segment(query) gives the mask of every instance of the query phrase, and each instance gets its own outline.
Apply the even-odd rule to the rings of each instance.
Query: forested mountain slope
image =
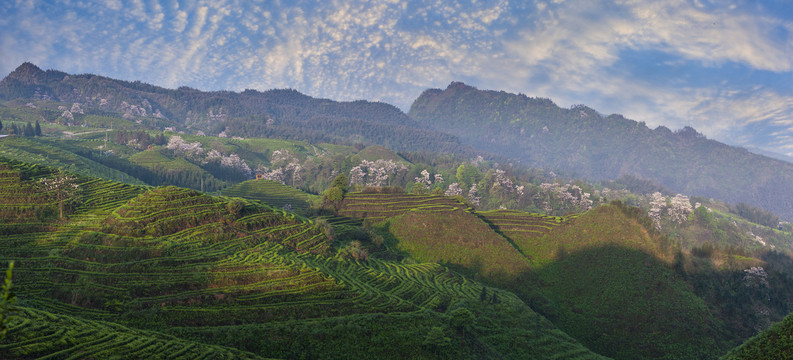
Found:
[[[324,142],[378,144],[387,146],[395,150],[450,152],[461,154],[472,154],[476,152],[473,148],[461,144],[457,138],[431,129],[412,120],[396,107],[384,103],[363,101],[343,102],[313,98],[293,90],[270,90],[263,92],[248,90],[238,93],[227,91],[206,92],[184,87],[172,90],[137,82],[127,82],[90,74],[73,75],[54,70],[43,71],[31,63],[24,63],[0,82],[0,100],[16,100],[22,104],[34,100],[49,100],[68,104],[50,115],[54,118],[61,117],[63,121],[77,122],[89,115],[114,115],[135,121],[156,129],[169,127],[194,133],[200,130],[208,134],[224,134],[243,137],[272,137],[310,141],[314,143]]]
[[[434,129],[450,133],[483,150],[519,159],[524,165],[561,170],[591,179],[614,179],[624,175],[631,175],[652,180],[676,192],[706,196],[734,203],[743,202],[771,210],[787,219],[793,218],[793,164],[751,153],[744,149],[730,146],[705,138],[690,127],[674,132],[662,126],[652,130],[642,123],[627,119],[619,115],[602,116],[594,110],[583,106],[575,106],[569,109],[560,108],[549,99],[535,98],[503,92],[479,90],[461,83],[452,83],[445,89],[426,90],[414,103],[409,112],[410,117]]]

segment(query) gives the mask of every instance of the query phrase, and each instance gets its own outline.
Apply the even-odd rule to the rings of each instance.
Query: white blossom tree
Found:
[[[470,188],[467,195],[468,200],[471,201],[472,204],[479,207],[481,198],[478,194],[477,184],[475,182]]]
[[[400,172],[409,170],[405,164],[391,160],[378,159],[374,161],[362,160],[360,164],[352,168],[350,174],[350,183],[356,185],[376,186],[377,187],[390,185],[392,178],[396,176]]]
[[[44,178],[40,179],[40,183],[44,186],[47,191],[54,193],[59,204],[59,215],[60,219],[64,219],[64,201],[74,193],[79,187],[79,185],[75,183],[76,178],[60,171],[49,178]]]
[[[680,194],[677,195],[671,198],[667,212],[669,215],[671,220],[676,223],[681,224],[687,220],[688,216],[693,210],[690,201],[688,197]]]
[[[656,229],[661,230],[661,217],[663,209],[666,205],[666,200],[664,196],[659,192],[655,192],[649,196],[649,206],[648,215],[655,225]]]
[[[445,183],[444,182],[444,180],[442,174],[438,174],[440,173],[434,175],[434,183],[439,184]]]
[[[590,198],[591,194],[584,191],[580,186],[576,185],[552,183],[542,183],[540,186],[540,193],[536,196],[540,196],[543,201],[543,210],[549,213],[556,209],[562,211],[586,211],[592,208],[593,202]]]
[[[252,171],[248,164],[236,154],[230,154],[229,156],[225,156],[220,158],[220,165],[228,168],[235,169],[243,173],[250,178]]]
[[[454,183],[450,184],[448,188],[445,192],[444,194],[447,196],[453,196],[462,195],[463,191],[462,187],[461,189],[458,183],[454,182]]]
[[[200,142],[186,143],[182,137],[177,135],[170,136],[170,138],[166,148],[173,151],[176,154],[183,155],[192,158],[196,158],[202,154],[203,154],[204,150]]]
[[[422,170],[420,174],[421,176],[419,177],[415,177],[415,181],[413,181],[417,184],[423,185],[425,189],[429,189],[429,188],[432,183],[431,176],[430,178],[430,173],[425,169],[423,170]]]

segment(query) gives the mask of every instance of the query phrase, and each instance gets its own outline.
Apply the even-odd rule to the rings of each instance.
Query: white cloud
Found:
[[[227,1],[136,0],[131,2],[105,0],[100,5],[76,3],[72,19],[62,3],[47,4],[44,9],[24,8],[24,4],[14,5],[14,13],[0,18],[0,69],[10,71],[22,61],[33,61],[46,68],[56,68],[71,72],[89,72],[172,87],[184,85],[210,90],[294,88],[310,95],[342,100],[365,99],[389,101],[405,109],[423,89],[444,86],[454,80],[463,80],[481,88],[498,89],[551,98],[562,106],[584,103],[603,112],[617,112],[652,125],[664,124],[673,128],[691,124],[711,137],[734,135],[729,130],[759,123],[790,128],[791,96],[778,89],[727,84],[660,84],[616,68],[627,51],[659,51],[669,55],[663,65],[672,68],[694,64],[706,70],[737,63],[751,69],[783,72],[788,77],[793,66],[793,24],[770,13],[748,12],[737,7],[700,6],[683,0],[663,1],[546,1],[533,4],[517,1],[462,2],[436,1],[308,1],[296,7],[287,2],[251,3]]]
[[[178,33],[180,33],[184,31],[188,23],[187,16],[187,12],[179,10],[176,15],[172,22],[173,30]]]

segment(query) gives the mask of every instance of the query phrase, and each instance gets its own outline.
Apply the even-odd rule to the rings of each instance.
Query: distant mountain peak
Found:
[[[464,91],[477,90],[475,87],[471,86],[459,81],[452,81],[447,87],[445,91]]]
[[[34,79],[45,72],[35,65],[29,62],[24,62],[11,73],[6,77],[9,78],[16,79],[20,81],[27,82],[31,82],[30,80]]]

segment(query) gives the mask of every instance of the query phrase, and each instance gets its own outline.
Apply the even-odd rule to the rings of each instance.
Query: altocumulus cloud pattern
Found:
[[[363,99],[393,103],[406,111],[422,90],[460,80],[483,89],[495,89],[551,98],[562,106],[584,103],[604,113],[620,113],[638,121],[675,128],[691,125],[710,137],[733,144],[759,147],[793,156],[793,93],[788,85],[793,77],[793,12],[785,1],[748,2],[664,1],[635,0],[613,1],[437,1],[164,1],[51,1],[17,0],[0,4],[0,72],[7,74],[24,61],[72,73],[92,73],[168,87],[188,86],[204,90],[293,88],[312,96],[344,100]]]

